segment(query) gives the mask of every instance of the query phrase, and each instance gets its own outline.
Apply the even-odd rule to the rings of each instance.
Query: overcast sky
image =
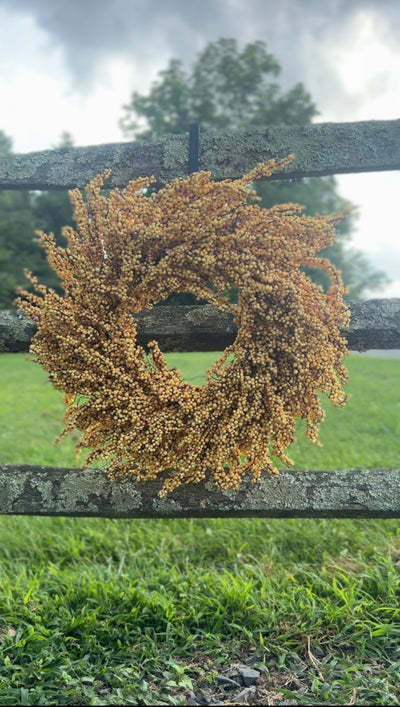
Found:
[[[144,93],[172,57],[179,57],[189,66],[206,44],[222,37],[235,37],[241,49],[248,42],[263,40],[282,66],[281,83],[286,90],[301,80],[319,109],[318,122],[400,118],[400,0],[151,0],[0,0],[0,128],[13,138],[14,151],[23,152],[51,148],[58,142],[63,131],[70,131],[77,146],[124,140],[117,123],[133,90]],[[400,191],[400,172],[337,176],[341,194],[360,207],[361,216],[352,242],[392,278],[392,284],[376,296],[400,296],[400,240],[398,210]]]

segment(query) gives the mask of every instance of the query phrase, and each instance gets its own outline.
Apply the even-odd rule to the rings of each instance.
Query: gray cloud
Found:
[[[286,88],[301,80],[309,89],[308,81],[312,75],[320,87],[320,98],[334,95],[336,100],[341,100],[340,87],[332,67],[328,65],[322,49],[326,41],[339,41],[358,12],[373,12],[377,29],[389,44],[398,45],[400,33],[400,3],[396,0],[298,0],[202,0],[198,2],[183,0],[153,0],[149,2],[141,0],[63,0],[0,0],[0,6],[13,13],[27,14],[33,17],[40,28],[48,34],[50,42],[62,50],[75,87],[86,88],[98,71],[102,60],[117,56],[142,62],[143,68],[160,64],[161,69],[166,63],[166,58],[178,57],[190,63],[207,42],[223,37],[235,37],[241,44],[261,38],[282,65],[282,83]]]

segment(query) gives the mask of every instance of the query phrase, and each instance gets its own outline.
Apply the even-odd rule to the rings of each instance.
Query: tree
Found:
[[[60,283],[58,278],[47,262],[43,249],[39,247],[35,231],[41,229],[54,232],[57,242],[61,242],[61,227],[72,222],[72,212],[67,192],[48,192],[37,193],[19,190],[0,190],[0,309],[13,307],[17,287],[28,287],[23,271],[25,267],[30,270],[38,277],[40,282],[59,289]],[[0,157],[9,155],[12,151],[12,140],[0,130]]]
[[[15,296],[16,286],[26,284],[23,272],[27,258],[40,271],[40,254],[35,252],[40,250],[35,245],[30,197],[28,192],[8,190],[0,190],[0,308],[7,308],[11,306]],[[12,140],[4,132],[0,130],[0,157],[10,156],[12,149]]]
[[[300,83],[286,93],[282,93],[278,84],[274,79],[280,74],[280,66],[274,57],[267,52],[265,44],[259,41],[247,45],[241,54],[234,39],[221,39],[217,42],[208,44],[193,66],[192,73],[188,76],[180,60],[172,59],[166,70],[159,72],[160,79],[153,83],[149,94],[144,96],[134,91],[129,105],[124,106],[125,115],[120,124],[126,135],[132,135],[137,138],[151,138],[168,133],[183,134],[191,122],[199,122],[203,130],[212,129],[244,130],[248,127],[281,124],[308,124],[318,112],[310,96]],[[140,132],[138,118],[144,118],[148,127]]]
[[[244,130],[249,127],[285,124],[305,125],[310,123],[318,113],[312,98],[300,82],[284,93],[277,81],[281,68],[274,56],[269,53],[264,42],[258,41],[246,45],[240,53],[236,40],[223,38],[209,44],[199,55],[188,74],[180,60],[172,59],[166,69],[161,72],[146,96],[134,91],[129,103],[123,107],[124,114],[119,124],[127,137],[143,139],[155,138],[167,133],[184,134],[192,122],[199,122],[202,130]],[[384,274],[374,270],[362,253],[347,248],[346,243],[349,239],[356,211],[337,191],[337,183],[334,177],[271,182],[260,182],[256,186],[263,207],[267,208],[276,203],[295,202],[304,205],[309,215],[337,212],[349,207],[350,216],[337,230],[337,237],[334,245],[320,254],[329,257],[342,272],[343,279],[348,286],[350,298],[360,297],[366,289],[378,288],[388,281]],[[309,273],[322,285],[326,284],[323,273]],[[174,301],[182,303],[184,299],[177,297]]]
[[[11,154],[12,150],[12,139],[3,132],[5,131],[0,130],[0,157],[3,157],[8,155]]]
[[[58,245],[63,245],[65,242],[61,233],[62,228],[67,225],[73,225],[72,209],[68,193],[68,191],[46,191],[37,193],[34,202],[34,217],[36,229],[54,233],[55,238]],[[59,143],[53,146],[56,150],[67,150],[74,146],[74,139],[68,131],[65,131],[61,134]]]

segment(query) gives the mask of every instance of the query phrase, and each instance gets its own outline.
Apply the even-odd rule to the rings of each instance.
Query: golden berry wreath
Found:
[[[152,178],[135,179],[123,191],[116,189],[105,195],[100,191],[110,171],[94,178],[86,188],[86,199],[78,189],[70,193],[77,228],[64,227],[67,248],[57,247],[53,235],[39,234],[50,264],[61,279],[64,295],[38,283],[32,273],[26,273],[36,292],[20,291],[19,306],[38,326],[31,348],[38,362],[49,372],[52,384],[66,394],[65,434],[75,428],[83,432],[76,449],[91,448],[86,464],[106,459],[110,475],[132,474],[142,481],[163,475],[162,495],[183,483],[212,479],[220,488],[237,487],[248,469],[257,480],[262,469],[277,474],[276,463],[292,464],[285,453],[294,438],[295,418],[305,418],[309,440],[317,442],[318,427],[324,416],[318,392],[326,393],[334,405],[344,404],[346,342],[339,329],[348,324],[348,311],[343,302],[343,283],[332,263],[315,255],[334,241],[334,217],[306,217],[298,205],[279,205],[267,210],[258,206],[251,182],[287,165],[292,156],[278,162],[271,159],[237,180],[213,181],[207,171],[176,180],[149,196]],[[171,293],[190,292],[221,310],[230,311],[239,329],[236,339],[210,368],[205,387],[184,383],[179,371],[169,369],[156,341],[149,342],[147,351],[138,344],[134,314],[167,298]],[[311,280],[303,268],[321,268],[329,274],[332,283],[326,293]],[[238,292],[237,304],[230,302],[226,294],[235,287]]]

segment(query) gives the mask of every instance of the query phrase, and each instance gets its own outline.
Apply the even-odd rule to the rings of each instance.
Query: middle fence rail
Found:
[[[237,328],[230,313],[220,311],[209,305],[193,305],[189,306],[159,306],[149,310],[145,310],[134,316],[138,324],[138,345],[145,346],[150,341],[156,338],[162,351],[219,351],[233,343],[237,333]],[[348,329],[341,331],[347,340],[349,348],[356,351],[379,348],[384,349],[400,348],[400,298],[368,300],[364,302],[350,302],[351,321]],[[31,339],[37,327],[21,313],[10,310],[2,310],[0,314],[0,352],[19,352],[28,351]]]

